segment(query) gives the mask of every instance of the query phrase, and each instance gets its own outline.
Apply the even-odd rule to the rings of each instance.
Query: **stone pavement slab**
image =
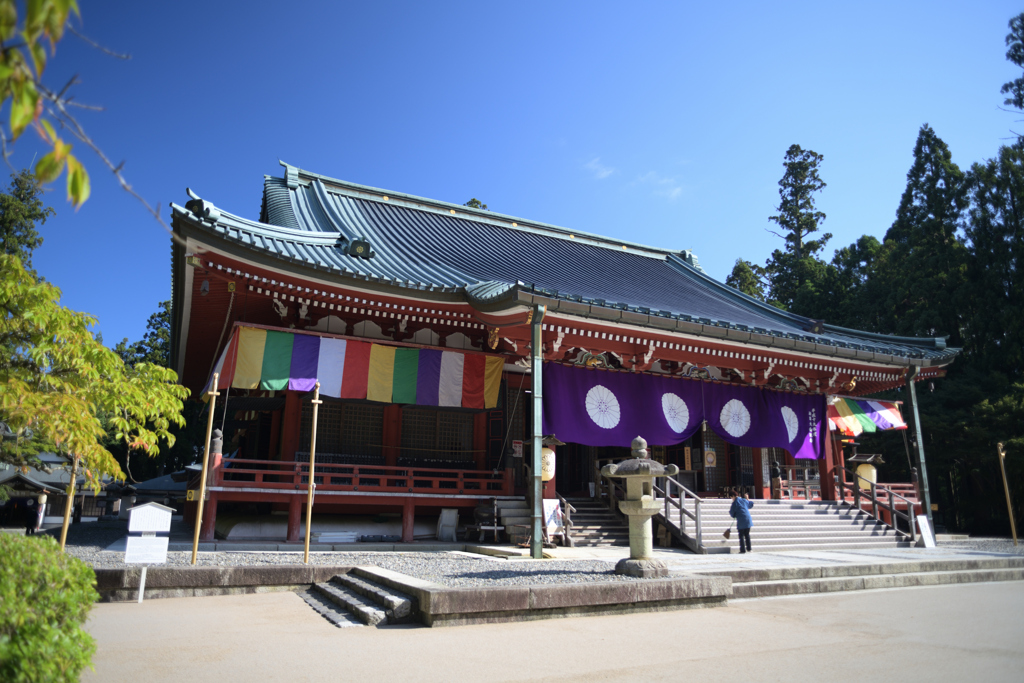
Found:
[[[571,682],[713,680],[717,682],[785,681],[789,683],[836,683],[890,680],[1017,682],[1024,665],[1019,639],[1024,630],[1024,582],[948,586],[745,601],[717,609],[622,615],[430,629],[410,626],[338,629],[308,607],[298,595],[291,593],[156,600],[136,603],[105,603],[94,606],[85,628],[98,640],[94,671],[85,671],[82,681],[162,683],[166,682],[293,681],[546,681]]]

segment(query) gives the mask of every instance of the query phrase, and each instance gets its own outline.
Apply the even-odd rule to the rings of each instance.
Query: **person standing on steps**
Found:
[[[739,489],[734,487],[731,493],[732,504],[730,508],[730,516],[736,519],[736,524],[738,535],[741,554],[751,550],[750,534],[750,530],[752,526],[752,519],[750,510],[753,506],[753,502],[749,500],[749,494],[739,495]]]

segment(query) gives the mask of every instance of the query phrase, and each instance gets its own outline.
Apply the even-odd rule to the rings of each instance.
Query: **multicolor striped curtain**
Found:
[[[321,384],[320,393],[329,397],[432,406],[489,409],[497,405],[504,359],[500,356],[400,347],[248,327],[237,327],[214,369],[220,376],[217,388],[311,391],[318,380]]]
[[[838,431],[847,436],[855,437],[863,433],[872,433],[878,431],[908,429],[896,403],[870,400],[857,400],[846,398],[837,398],[833,404],[828,406],[828,417],[833,431]]]

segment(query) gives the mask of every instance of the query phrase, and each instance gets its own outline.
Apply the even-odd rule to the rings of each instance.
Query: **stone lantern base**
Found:
[[[616,565],[616,573],[642,578],[651,578],[664,577],[669,575],[669,571],[665,562],[654,559],[622,559]]]

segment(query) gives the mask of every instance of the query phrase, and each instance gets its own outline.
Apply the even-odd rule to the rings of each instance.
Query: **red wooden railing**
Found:
[[[319,491],[341,491],[363,493],[407,493],[444,495],[513,495],[512,470],[494,471],[437,469],[406,466],[399,467],[370,465],[356,465],[317,463],[314,475],[314,481]],[[283,461],[238,459],[223,459],[214,469],[214,484],[225,487],[250,487],[292,490],[305,489],[308,484],[309,463]]]

